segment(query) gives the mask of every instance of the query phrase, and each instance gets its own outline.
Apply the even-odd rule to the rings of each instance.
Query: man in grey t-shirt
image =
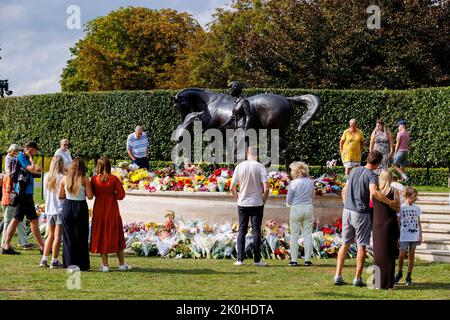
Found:
[[[233,197],[237,200],[239,220],[239,229],[237,243],[238,260],[234,264],[239,266],[243,264],[245,247],[245,237],[247,233],[249,218],[251,219],[253,236],[254,252],[254,265],[259,266],[266,266],[265,262],[261,261],[261,226],[262,222],[264,205],[267,199],[269,190],[268,185],[268,178],[266,169],[263,164],[257,161],[257,147],[250,146],[247,151],[247,160],[237,165],[232,178],[230,187]],[[239,193],[237,193],[237,184],[239,184]]]
[[[338,254],[336,273],[334,280],[335,285],[343,285],[342,270],[350,245],[355,241],[358,248],[356,272],[353,284],[355,286],[364,286],[361,276],[366,255],[366,247],[370,242],[372,226],[372,210],[369,205],[371,197],[389,205],[394,209],[398,210],[400,201],[390,200],[378,190],[378,176],[372,171],[377,169],[382,160],[383,156],[379,151],[374,151],[369,154],[366,166],[353,169],[348,177],[348,180],[343,190],[342,196],[344,201],[344,207],[342,219],[342,233],[343,243]]]

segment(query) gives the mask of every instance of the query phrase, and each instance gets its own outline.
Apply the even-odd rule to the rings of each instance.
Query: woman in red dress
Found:
[[[104,272],[109,272],[108,257],[108,253],[117,253],[120,265],[118,269],[123,271],[131,269],[124,261],[124,257],[125,241],[122,221],[119,210],[118,201],[125,198],[125,192],[121,182],[117,177],[111,174],[111,161],[106,158],[101,158],[97,164],[97,175],[91,179],[92,190],[95,196],[95,200],[93,210],[91,237],[91,252],[101,254],[103,264],[100,270]]]

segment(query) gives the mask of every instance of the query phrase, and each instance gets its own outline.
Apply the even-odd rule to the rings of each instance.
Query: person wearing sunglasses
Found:
[[[70,152],[69,149],[71,145],[70,146],[70,141],[67,139],[62,139],[60,142],[60,148],[55,152],[54,156],[61,156],[64,162],[64,172],[67,173],[69,167],[72,161],[72,157]]]

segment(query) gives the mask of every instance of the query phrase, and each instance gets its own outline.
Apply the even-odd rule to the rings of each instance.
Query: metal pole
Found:
[[[41,199],[45,198],[44,197],[44,179],[45,159],[43,155],[41,157],[41,188]]]

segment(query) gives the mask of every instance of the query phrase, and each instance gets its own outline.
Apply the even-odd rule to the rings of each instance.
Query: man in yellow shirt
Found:
[[[349,124],[350,128],[346,129],[343,134],[340,140],[340,151],[342,159],[343,164],[345,168],[345,172],[346,176],[348,176],[352,168],[360,166],[362,154],[365,148],[365,143],[362,131],[358,129],[358,127],[356,119],[350,119]]]

